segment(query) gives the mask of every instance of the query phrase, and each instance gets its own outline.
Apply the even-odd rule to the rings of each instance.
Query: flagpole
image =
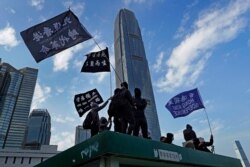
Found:
[[[213,135],[210,122],[208,116],[205,106],[204,105],[202,106],[204,106],[204,110],[208,123],[210,130],[211,135]],[[215,149],[213,144],[211,147],[212,147],[211,150],[214,154],[215,153]],[[202,104],[203,104],[203,102],[203,101],[198,90],[198,89],[197,87],[198,94],[201,100]]]
[[[121,83],[122,81],[113,66],[112,66],[111,62],[108,59],[109,63],[114,71],[115,73]],[[100,50],[102,50],[101,47],[99,45],[96,40],[94,39],[94,37],[92,38],[97,46],[99,47]],[[105,58],[107,59],[107,56],[105,55],[106,57]],[[105,54],[105,53],[104,53]]]
[[[210,130],[211,135],[212,135],[212,131],[210,123],[207,112],[206,113],[206,108],[204,108],[205,113],[208,123]]]

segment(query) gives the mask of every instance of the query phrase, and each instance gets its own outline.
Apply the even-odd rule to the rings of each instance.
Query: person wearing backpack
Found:
[[[135,107],[134,112],[135,122],[135,126],[133,131],[133,135],[136,136],[140,135],[139,134],[139,130],[141,129],[142,134],[144,138],[148,138],[148,127],[147,122],[144,111],[147,105],[147,101],[143,98],[141,96],[141,90],[139,88],[135,88],[134,91],[135,96],[134,97],[133,99]]]
[[[96,103],[95,102],[91,102],[90,107],[91,105],[91,109],[87,115],[83,123],[83,128],[86,129],[90,129],[91,131],[91,137],[97,134],[98,134],[99,130],[99,114],[98,112],[104,108],[108,103],[108,101],[112,98],[110,98],[100,106]]]

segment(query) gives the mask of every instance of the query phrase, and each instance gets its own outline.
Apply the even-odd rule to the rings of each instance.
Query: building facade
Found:
[[[250,167],[250,165],[246,155],[243,149],[243,148],[238,140],[236,140],[234,144],[234,147],[236,155],[237,158],[240,159],[241,163],[243,167]]]
[[[75,135],[75,145],[80,143],[90,138],[91,136],[90,129],[82,129],[84,128],[80,125],[79,124],[76,128]]]
[[[32,167],[46,160],[51,157],[52,157],[58,153],[59,153],[57,150],[57,145],[42,145],[39,150],[34,150],[14,148],[10,148],[0,149],[0,166],[3,167]]]
[[[48,113],[47,109],[33,109],[29,116],[28,123],[26,129],[24,144],[25,147],[35,147],[39,148],[42,145],[48,145],[50,144],[51,130],[51,118],[49,112]]]
[[[120,83],[124,81],[128,82],[130,92],[133,94],[135,87],[140,88],[142,93],[142,97],[146,99],[148,103],[145,113],[147,120],[148,126],[152,139],[159,140],[161,135],[160,131],[160,127],[158,118],[152,86],[150,73],[146,56],[143,42],[139,25],[137,20],[133,12],[126,9],[121,9],[118,14],[115,21],[114,37],[115,59],[116,81],[116,87],[120,87]]]
[[[27,122],[33,96],[36,82],[37,78],[38,70],[29,67],[23,68],[18,70],[6,63],[0,63],[0,122],[0,148],[6,148],[11,147],[18,148],[22,147]]]

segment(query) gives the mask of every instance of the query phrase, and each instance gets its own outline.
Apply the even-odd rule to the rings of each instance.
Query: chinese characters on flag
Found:
[[[81,70],[81,72],[93,72],[91,73],[100,72],[108,72],[110,71],[110,67],[109,58],[108,48],[105,49],[98,52],[92,52],[86,55],[87,57],[86,61],[85,61]]]
[[[197,88],[195,88],[195,89],[183,92],[175,96],[169,100],[165,106],[171,113],[174,118],[187,116],[187,115],[196,110],[203,108],[205,108],[202,101]]]
[[[78,19],[71,10],[65,12],[46,21],[29,28],[25,30],[20,33],[26,45],[37,63],[62,51],[88,39],[93,38],[88,32],[81,24]]]
[[[96,90],[98,89],[94,89],[92,90],[91,90],[87,92],[80,94],[75,95],[74,100],[75,107],[80,117],[89,110],[91,109],[91,105],[90,107],[91,102],[95,102],[95,103],[99,104],[103,102],[103,100],[98,91]]]

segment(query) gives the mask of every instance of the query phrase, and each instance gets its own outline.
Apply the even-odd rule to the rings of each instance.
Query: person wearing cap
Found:
[[[174,137],[173,133],[168,133],[167,132],[166,137],[164,140],[165,143],[172,144],[173,139],[174,141]]]
[[[186,142],[195,139],[193,138],[197,138],[196,135],[195,131],[193,130],[191,125],[187,124],[186,127],[185,131],[184,129],[183,132],[184,138]]]

